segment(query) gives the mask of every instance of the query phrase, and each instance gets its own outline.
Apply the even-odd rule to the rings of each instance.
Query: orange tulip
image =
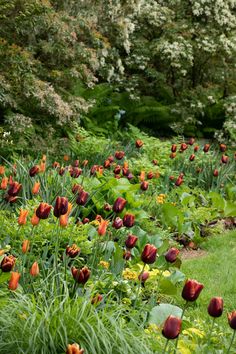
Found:
[[[40,182],[35,182],[33,187],[32,190],[32,194],[35,195],[39,193],[40,187]]]
[[[98,233],[100,236],[104,236],[106,233],[107,227],[109,223],[109,221],[102,219],[99,225],[98,229]]]
[[[7,189],[8,182],[8,178],[7,177],[3,177],[1,182],[0,189],[5,190]]]
[[[45,163],[46,162],[46,158],[47,158],[45,154],[43,154],[41,161]]]
[[[145,179],[145,171],[141,171],[139,178],[140,181],[144,181]]]
[[[124,161],[123,166],[124,169],[128,169],[129,165],[128,167],[128,162],[126,161]]]
[[[24,254],[28,252],[30,247],[30,241],[28,240],[24,240],[22,244],[22,251]]]
[[[72,209],[72,204],[70,203],[68,203],[68,210],[66,214],[60,216],[59,218],[60,226],[62,227],[66,227],[68,224],[69,215]]]
[[[38,225],[39,221],[40,223],[40,218],[38,218],[36,214],[35,212],[31,219],[31,224],[34,226]]]
[[[39,273],[39,267],[37,262],[34,262],[30,270],[30,275],[34,277],[38,275]]]
[[[68,155],[64,155],[63,160],[65,161],[69,161],[69,156]]]
[[[46,168],[46,163],[43,161],[41,161],[40,166],[40,172],[43,172],[41,173],[45,172]]]
[[[2,165],[0,165],[0,175],[3,175],[5,172],[5,167]]]
[[[84,349],[80,348],[80,346],[76,343],[72,343],[74,344],[69,344],[67,347],[66,354],[82,354],[84,353]]]
[[[17,289],[20,277],[21,276],[20,273],[16,272],[11,272],[11,278],[10,278],[8,287],[9,289],[14,291],[15,290]]]
[[[28,210],[20,209],[20,214],[18,220],[18,224],[21,225],[25,225],[27,220],[27,216],[29,212]]]

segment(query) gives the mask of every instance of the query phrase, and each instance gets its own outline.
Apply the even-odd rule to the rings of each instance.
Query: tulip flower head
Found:
[[[180,318],[170,315],[166,320],[163,327],[162,333],[165,338],[170,339],[175,339],[179,336],[181,329],[182,321]]]
[[[138,238],[137,236],[130,234],[129,234],[125,242],[125,246],[129,249],[130,249],[134,248],[137,242]]]
[[[11,272],[11,277],[9,281],[8,288],[13,291],[17,289],[18,287],[21,274],[17,272]]]
[[[113,207],[113,211],[116,213],[121,213],[125,207],[125,206],[127,202],[124,198],[120,197],[118,197],[114,203]]]
[[[52,206],[46,203],[43,202],[41,203],[40,204],[36,210],[36,216],[40,219],[47,219],[49,216]]]
[[[62,215],[65,215],[67,213],[68,209],[68,199],[64,197],[59,197],[59,195],[56,199],[56,201],[54,209],[54,216],[58,218]]]
[[[127,214],[124,215],[123,220],[123,224],[124,226],[129,228],[133,226],[135,222],[135,216],[132,214],[127,213]]]
[[[185,284],[182,291],[182,297],[187,301],[188,301],[192,302],[196,300],[200,294],[200,293],[204,287],[203,284],[200,283],[195,280],[191,279],[188,279]]]
[[[141,257],[142,261],[146,264],[151,264],[155,262],[156,260],[157,253],[157,249],[154,245],[148,244],[146,244],[143,250]]]
[[[165,255],[165,258],[167,262],[172,263],[174,263],[176,260],[180,251],[177,249],[173,247],[172,249],[171,247]]]
[[[228,322],[230,326],[233,330],[236,330],[236,311],[235,311],[231,312],[231,313],[227,315],[228,319]]]
[[[32,190],[32,194],[35,195],[39,193],[40,187],[40,182],[35,182],[33,187]]]
[[[37,262],[34,262],[32,266],[31,267],[30,271],[30,275],[34,277],[38,276],[39,272],[39,266]]]
[[[74,267],[72,267],[71,270],[73,277],[78,284],[82,284],[84,285],[88,280],[90,276],[91,271],[86,267],[81,268],[83,269],[78,269]]]
[[[18,220],[18,224],[21,225],[21,226],[26,224],[27,218],[29,212],[28,210],[20,209],[20,214]]]
[[[209,304],[208,307],[208,314],[213,317],[216,318],[221,316],[223,312],[223,299],[220,297],[215,297],[211,299]]]
[[[0,270],[1,268],[2,272],[8,272],[12,271],[13,268],[15,264],[16,258],[14,256],[10,255],[9,256],[5,256],[2,261],[0,265]]]
[[[125,156],[125,152],[123,151],[116,151],[115,154],[115,158],[119,160],[120,160]]]
[[[67,347],[66,354],[84,354],[84,349],[80,348],[80,346],[76,343],[72,343],[74,344],[69,344]]]
[[[138,139],[138,141],[137,139],[135,144],[137,148],[141,148],[143,145],[144,144],[142,140]]]
[[[80,252],[81,250],[76,244],[72,244],[72,246],[67,246],[66,249],[66,255],[71,258],[75,258]]]
[[[79,193],[77,198],[76,201],[77,204],[83,206],[86,204],[89,197],[89,193],[83,190],[82,189]]]
[[[40,167],[38,165],[34,165],[36,166],[31,167],[29,171],[30,178],[31,177],[33,177],[40,172]]]

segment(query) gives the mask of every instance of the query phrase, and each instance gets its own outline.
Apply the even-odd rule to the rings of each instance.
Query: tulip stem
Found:
[[[234,332],[229,346],[228,350],[226,354],[229,354],[230,352],[230,350],[234,341],[236,332],[236,330],[234,330]]]
[[[169,340],[170,339],[167,339],[165,345],[164,349],[162,354],[165,354],[168,346]]]
[[[141,287],[142,279],[142,275],[144,272],[145,266],[146,264],[144,263],[142,270],[139,276],[140,278],[140,279],[137,290],[136,297],[134,304],[135,307],[138,299],[139,292]]]

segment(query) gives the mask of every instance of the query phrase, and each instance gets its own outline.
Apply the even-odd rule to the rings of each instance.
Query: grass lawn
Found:
[[[226,313],[236,309],[236,231],[231,231],[223,234],[214,236],[207,238],[202,247],[207,251],[207,254],[201,257],[183,260],[182,270],[187,276],[187,277],[195,279],[204,284],[204,288],[200,296],[194,309],[193,308],[189,309],[186,313],[187,316],[202,317],[208,317],[207,311],[207,307],[210,299],[215,296],[223,297],[224,301],[224,314],[218,321],[219,325],[228,326]]]

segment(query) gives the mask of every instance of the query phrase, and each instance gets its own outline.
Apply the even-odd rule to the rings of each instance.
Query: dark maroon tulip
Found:
[[[210,148],[210,144],[205,144],[203,148],[203,150],[206,154],[208,152]]]
[[[18,195],[22,187],[22,185],[20,183],[16,182],[12,182],[12,183],[9,188],[7,193],[8,193],[9,196],[13,197],[17,196],[17,193]]]
[[[123,225],[130,228],[131,227],[134,225],[135,220],[135,216],[132,214],[128,214],[128,213],[124,215],[123,220]]]
[[[193,137],[189,139],[188,144],[192,146],[194,144],[195,140]]]
[[[96,294],[91,300],[91,304],[95,305],[99,303],[103,300],[103,296],[100,294]]]
[[[125,244],[128,249],[133,249],[131,248],[135,247],[136,243],[138,239],[138,237],[134,235],[130,234],[129,234],[125,242]]]
[[[40,169],[38,165],[33,166],[31,169],[30,167],[29,173],[30,177],[34,177],[35,175],[39,173]]]
[[[85,224],[89,223],[90,221],[90,219],[88,218],[83,218],[82,223]]]
[[[17,202],[18,198],[17,196],[12,196],[6,195],[5,198],[6,201],[12,204],[16,202]]]
[[[75,244],[71,245],[73,246],[67,246],[66,249],[66,255],[71,258],[75,258],[80,252],[80,248]]]
[[[12,271],[13,268],[15,264],[16,258],[14,256],[10,255],[11,256],[5,256],[2,261],[0,265],[0,269],[2,269],[2,272],[8,272]]]
[[[111,164],[112,163],[108,160],[105,160],[104,163],[104,168],[109,168]]]
[[[112,163],[114,162],[114,157],[113,156],[109,156],[107,159]]]
[[[176,153],[174,152],[173,151],[170,155],[170,158],[173,159],[176,157]]]
[[[138,141],[137,139],[135,144],[137,148],[141,148],[143,145],[144,144],[142,140],[138,139]]]
[[[182,297],[187,301],[195,301],[198,297],[200,293],[204,287],[203,284],[200,283],[195,280],[191,279],[187,280],[183,288],[182,293]]]
[[[78,178],[82,173],[82,169],[81,169],[77,167],[72,167],[69,172],[70,172],[70,176],[73,178]]]
[[[154,174],[151,170],[149,173],[148,171],[147,178],[149,179],[153,179],[154,175]]]
[[[183,178],[179,176],[176,181],[175,184],[176,186],[180,186],[183,182]]]
[[[67,213],[68,209],[68,199],[64,197],[59,197],[59,195],[56,199],[56,201],[54,209],[54,216],[58,218],[62,215],[65,215]]]
[[[112,225],[115,229],[120,229],[123,225],[123,220],[121,218],[117,217],[116,217]]]
[[[216,177],[218,177],[219,173],[219,172],[216,168],[213,172],[213,176]]]
[[[225,152],[227,148],[228,147],[224,144],[220,144],[220,150],[221,152]]]
[[[124,251],[123,255],[123,259],[128,260],[132,259],[131,258],[131,253],[128,249],[127,251]]]
[[[236,330],[236,311],[231,312],[230,314],[228,314],[227,318],[228,316],[228,322],[230,326],[233,330]]]
[[[223,299],[220,297],[215,297],[211,299],[208,308],[208,314],[213,317],[220,317],[222,315],[223,311]]]
[[[90,276],[91,272],[87,267],[83,267],[82,269],[78,269],[72,266],[71,271],[74,278],[77,283],[82,284],[84,285],[88,280]]]
[[[174,153],[177,151],[177,145],[175,144],[173,144],[171,148],[171,152]]]
[[[172,174],[169,178],[169,180],[173,181],[175,178]]]
[[[127,168],[122,168],[122,170],[123,176],[127,176],[126,177],[130,174],[130,170]]]
[[[168,339],[176,339],[179,335],[181,330],[182,320],[179,318],[171,315],[166,319],[162,332],[163,336]]]
[[[180,149],[181,151],[185,151],[188,147],[189,146],[185,143],[182,143]]]
[[[84,191],[85,190],[81,190],[78,195],[77,200],[76,198],[76,203],[79,205],[84,206],[87,202],[89,195],[89,193]]]
[[[49,216],[52,206],[46,203],[40,203],[40,204],[36,210],[36,216],[40,219],[47,219]]]
[[[105,203],[103,208],[105,211],[109,211],[108,212],[112,210],[112,206],[108,203]]]
[[[149,277],[149,272],[147,271],[142,272],[144,273],[139,274],[138,278],[142,283],[146,283],[145,282]]]
[[[113,207],[113,211],[116,213],[118,213],[122,212],[125,207],[125,206],[127,202],[124,198],[120,197],[118,197],[114,203]]]
[[[165,258],[167,262],[174,263],[176,260],[180,251],[177,249],[173,247],[172,249],[171,247],[165,255]]]
[[[199,146],[197,144],[194,148],[194,152],[197,152],[199,150]]]
[[[119,160],[120,160],[125,156],[125,152],[123,151],[116,151],[115,154],[115,158]]]
[[[192,153],[189,158],[190,161],[194,161],[195,157],[194,153],[193,155]]]
[[[229,160],[229,157],[225,155],[222,155],[221,162],[225,164],[227,164]]]
[[[79,160],[75,160],[73,163],[74,168],[75,167],[79,167]]]
[[[65,174],[66,169],[62,167],[62,169],[61,167],[58,173],[61,177],[62,176]]]
[[[93,165],[90,170],[90,174],[91,176],[94,175],[95,175],[95,174],[98,170],[99,166],[97,165]]]
[[[72,188],[72,193],[75,194],[76,194],[82,190],[84,188],[82,186],[78,184],[74,184]]]
[[[129,173],[127,177],[128,180],[132,180],[134,177],[135,176],[131,173]]]
[[[156,165],[158,164],[158,161],[155,159],[153,159],[152,162],[155,166]]]
[[[140,187],[143,191],[146,191],[148,189],[149,185],[150,184],[146,181],[142,181],[144,182],[141,182]]]
[[[120,175],[121,170],[121,166],[119,165],[117,165],[114,170],[114,172],[113,170],[114,174],[118,175],[119,173]]]
[[[142,261],[147,264],[151,264],[155,262],[157,253],[157,248],[154,246],[150,244],[146,244],[143,250],[141,257]]]

